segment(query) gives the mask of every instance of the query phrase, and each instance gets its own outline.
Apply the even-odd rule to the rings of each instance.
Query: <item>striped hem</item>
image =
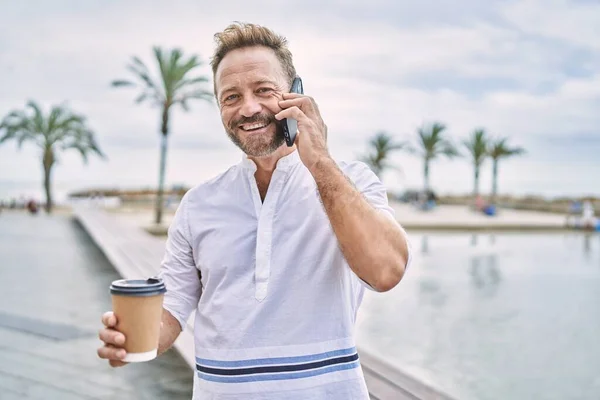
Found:
[[[196,357],[196,366],[198,377],[207,381],[226,383],[234,383],[305,378],[359,367],[358,354],[355,347],[345,349],[309,355],[290,357],[264,358],[232,361],[213,360]]]

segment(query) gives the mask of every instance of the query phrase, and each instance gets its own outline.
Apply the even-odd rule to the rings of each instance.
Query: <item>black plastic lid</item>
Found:
[[[110,293],[114,295],[135,296],[152,296],[162,294],[166,292],[166,288],[162,279],[153,277],[146,280],[141,279],[137,280],[127,280],[125,279],[113,281],[110,287]]]

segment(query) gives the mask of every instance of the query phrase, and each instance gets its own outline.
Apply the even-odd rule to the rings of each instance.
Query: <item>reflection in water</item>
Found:
[[[584,255],[585,253],[586,257],[589,257],[591,252],[591,240],[592,234],[590,233],[585,233],[584,236]]]
[[[472,234],[471,239],[471,244],[472,246],[476,246],[478,241],[478,235],[476,234]]]
[[[431,306],[439,307],[443,306],[447,300],[447,296],[441,289],[440,284],[437,280],[431,279],[424,279],[419,282],[419,290],[420,298],[424,304],[433,305]]]
[[[497,254],[493,253],[486,256],[475,256],[471,258],[471,267],[470,272],[474,286],[483,294],[487,297],[495,296],[499,285],[501,281],[501,275],[497,263]]]
[[[384,296],[366,296],[363,308],[364,323],[357,328],[358,341],[389,362],[408,369],[416,378],[429,381],[457,399],[474,400],[534,399],[543,400],[600,399],[600,347],[597,342],[600,329],[600,313],[596,312],[600,301],[600,233],[585,237],[583,232],[555,233],[495,233],[494,239],[489,232],[467,233],[437,234],[428,232],[426,240],[416,239],[416,250],[420,252],[422,243],[428,254],[417,259],[419,268],[397,288]]]

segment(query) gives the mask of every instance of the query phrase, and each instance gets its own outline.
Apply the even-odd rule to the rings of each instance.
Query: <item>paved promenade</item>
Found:
[[[566,216],[558,214],[532,211],[507,209],[500,209],[497,215],[492,217],[472,211],[467,206],[451,205],[442,205],[430,211],[423,212],[408,204],[400,203],[391,203],[395,210],[397,218],[406,228],[417,229],[438,229],[471,230],[491,229],[502,230],[550,230],[565,229]]]
[[[5,211],[0,216],[0,390],[0,400],[41,399],[45,400],[108,399],[146,400],[159,399],[190,400],[192,387],[192,372],[178,353],[173,349],[151,363],[133,364],[124,368],[112,369],[95,355],[100,342],[97,336],[102,312],[111,309],[108,287],[111,281],[120,277],[79,225],[66,215],[47,216],[43,214],[32,216],[21,212]]]
[[[498,215],[493,217],[474,212],[465,206],[442,205],[430,211],[423,212],[408,204],[394,202],[390,204],[395,209],[397,218],[405,228],[413,230],[468,230],[537,231],[552,231],[565,229],[566,216],[558,214],[522,210],[500,209]],[[144,209],[129,207],[110,210],[122,219],[159,235],[166,235],[166,230],[173,216],[173,209],[166,211],[164,215],[163,225],[158,227],[153,225],[153,211],[150,207]]]

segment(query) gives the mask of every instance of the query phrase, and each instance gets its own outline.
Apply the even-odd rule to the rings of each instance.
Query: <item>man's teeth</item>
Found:
[[[247,131],[249,130],[253,130],[261,128],[267,125],[266,123],[254,123],[256,124],[242,126],[242,129]]]

